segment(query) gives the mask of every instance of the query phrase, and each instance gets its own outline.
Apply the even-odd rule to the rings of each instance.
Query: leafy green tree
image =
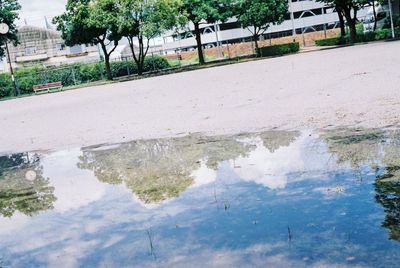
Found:
[[[360,9],[365,6],[365,0],[319,0],[317,1],[325,3],[328,5],[336,8],[337,12],[338,12],[345,18],[350,31],[350,42],[352,43],[356,42],[357,35],[356,26],[358,20],[357,18],[357,14]]]
[[[218,21],[224,21],[230,17],[234,14],[232,0],[183,0],[183,11],[187,17],[189,21],[193,23],[197,46],[198,51],[199,63],[204,64],[205,62],[201,38],[201,34],[200,25],[203,23],[214,23]]]
[[[140,76],[143,72],[144,61],[149,49],[149,41],[157,36],[161,35],[165,31],[170,30],[179,25],[183,24],[184,18],[180,12],[182,1],[180,0],[119,0],[121,11],[119,25],[121,33],[123,36],[127,37],[135,63],[137,64],[138,69],[138,73]],[[137,39],[138,43],[138,51],[135,51],[134,41]]]
[[[288,12],[288,5],[286,0],[240,0],[238,3],[238,19],[244,28],[245,27],[252,33],[254,42],[255,42],[256,52],[259,53],[259,49],[258,41],[260,36],[268,29],[271,24],[279,24],[283,22],[285,14]]]
[[[9,27],[9,31],[6,35],[0,34],[0,58],[3,58],[5,55],[5,51],[3,47],[6,43],[7,42],[11,41],[12,42],[16,45],[18,44],[17,33],[17,27],[14,22],[18,19],[18,12],[21,8],[21,7],[17,0],[4,0],[0,1],[0,23],[4,23],[8,25]]]
[[[53,21],[56,25],[67,45],[71,46],[79,44],[93,44],[100,45],[104,55],[104,60],[108,79],[112,80],[113,78],[110,65],[110,57],[117,47],[122,37],[119,31],[118,18],[120,12],[120,8],[114,0],[68,0],[66,7],[66,12],[59,16],[55,17]],[[111,49],[107,48],[111,45]]]

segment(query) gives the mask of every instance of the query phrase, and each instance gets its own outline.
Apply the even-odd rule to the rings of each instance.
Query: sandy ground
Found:
[[[0,153],[33,150],[62,149],[79,146],[131,140],[141,138],[151,138],[182,135],[193,132],[202,132],[209,135],[276,129],[297,129],[348,126],[381,127],[400,124],[400,41],[365,45],[313,52],[189,72],[141,80],[75,90],[0,102]]]

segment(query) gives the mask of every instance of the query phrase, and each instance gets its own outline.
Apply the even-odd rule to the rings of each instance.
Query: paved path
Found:
[[[386,42],[313,52],[189,72],[134,81],[81,89],[58,93],[0,102],[0,152],[15,152],[27,150],[58,149],[76,146],[125,141],[140,138],[150,138],[180,135],[191,132],[203,132],[207,134],[220,134],[262,130],[275,128],[286,129],[322,128],[336,126],[354,126],[377,127],[400,124],[400,42]]]

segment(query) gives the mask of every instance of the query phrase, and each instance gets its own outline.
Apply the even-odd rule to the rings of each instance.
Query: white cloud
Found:
[[[20,19],[19,24],[23,25],[25,20],[29,25],[41,26],[44,27],[45,23],[44,17],[47,17],[48,21],[51,22],[52,18],[60,14],[64,11],[67,0],[19,0],[20,5],[21,3],[22,8],[20,12]]]
[[[107,185],[100,183],[91,171],[82,170],[76,167],[76,163],[80,160],[78,158],[81,153],[79,149],[69,151],[59,152],[50,155],[43,158],[41,163],[44,168],[44,177],[50,178],[50,184],[55,188],[54,193],[57,198],[56,202],[54,204],[54,210],[58,212],[63,213],[73,209],[78,209],[102,198],[105,193]]]

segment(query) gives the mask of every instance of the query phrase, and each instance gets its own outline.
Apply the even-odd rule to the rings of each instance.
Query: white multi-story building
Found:
[[[276,25],[271,25],[261,38],[273,38],[292,35],[293,33],[300,34],[307,32],[335,28],[339,26],[339,20],[338,15],[333,7],[326,6],[326,4],[312,0],[292,0],[289,4],[289,11],[286,16],[286,20],[282,24]],[[205,24],[201,25],[202,37],[202,43],[207,47],[213,47],[219,42],[223,44],[230,43],[236,43],[251,40],[252,36],[251,32],[247,28],[242,28],[235,18],[231,18],[227,22],[214,24]],[[176,32],[169,32],[157,40],[157,45],[162,46],[164,53],[171,53],[182,50],[191,50],[196,48],[196,42],[194,32],[194,26],[189,23],[187,31],[183,30]],[[393,0],[393,10],[394,14],[398,14],[400,5],[398,0]],[[358,17],[360,20],[366,15],[367,9],[363,9],[358,12]]]

